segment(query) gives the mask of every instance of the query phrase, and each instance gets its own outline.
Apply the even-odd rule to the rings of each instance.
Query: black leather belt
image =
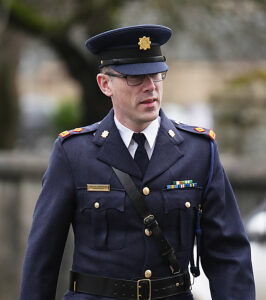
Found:
[[[187,271],[168,277],[157,279],[150,279],[128,280],[113,278],[103,277],[81,273],[70,271],[70,291],[79,292],[100,296],[125,300],[143,300],[160,299],[184,293],[190,288],[190,277]]]

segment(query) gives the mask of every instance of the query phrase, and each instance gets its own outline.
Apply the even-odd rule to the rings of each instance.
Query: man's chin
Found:
[[[154,112],[150,112],[142,116],[144,117],[141,119],[143,122],[144,123],[148,123],[154,121],[159,115],[159,111],[152,111]]]

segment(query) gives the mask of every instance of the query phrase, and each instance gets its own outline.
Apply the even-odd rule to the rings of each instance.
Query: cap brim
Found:
[[[150,63],[141,63],[133,64],[115,65],[111,65],[110,67],[117,72],[122,74],[129,75],[136,75],[151,74],[156,73],[163,72],[168,70],[168,65],[164,62],[154,62]]]

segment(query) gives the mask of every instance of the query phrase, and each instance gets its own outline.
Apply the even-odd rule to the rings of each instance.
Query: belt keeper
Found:
[[[144,224],[147,225],[151,222],[151,223],[154,222],[154,215],[149,215],[145,217],[144,220]]]
[[[76,281],[74,281],[73,286],[73,291],[76,292]]]
[[[158,224],[156,220],[155,219],[154,215],[147,215],[149,216],[145,217],[143,221],[144,221],[144,225],[149,229],[151,228],[151,230],[154,226],[154,225]]]

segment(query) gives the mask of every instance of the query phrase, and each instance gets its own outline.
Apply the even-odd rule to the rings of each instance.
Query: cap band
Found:
[[[124,48],[118,49],[115,48],[104,51],[98,54],[99,67],[110,65],[132,64],[134,63],[157,62],[164,62],[166,57],[162,56],[161,50],[159,45],[152,45],[151,49],[145,50],[141,50],[137,47]]]
[[[165,56],[156,56],[154,57],[147,57],[129,58],[112,59],[106,60],[101,60],[99,64],[100,69],[101,68],[105,66],[112,65],[117,65],[141,63],[160,62],[165,62],[166,60]]]

